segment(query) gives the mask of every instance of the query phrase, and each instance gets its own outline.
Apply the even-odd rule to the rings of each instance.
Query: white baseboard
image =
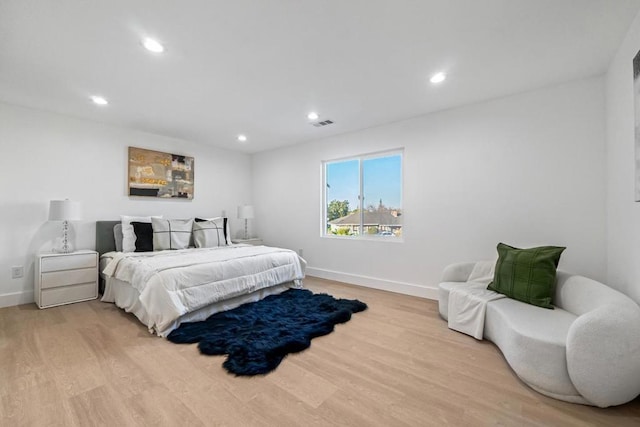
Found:
[[[437,288],[433,287],[428,287],[407,283],[387,280],[365,276],[346,273],[311,267],[306,267],[306,274],[310,276],[337,281],[360,286],[425,298],[435,300],[437,300]],[[20,292],[5,294],[0,294],[0,308],[32,303],[34,302],[34,295],[33,291]]]
[[[338,281],[350,284],[377,289],[419,297],[435,300],[438,298],[438,290],[434,287],[427,287],[408,283],[393,281],[358,275],[311,267],[306,267],[306,275],[320,278]]]
[[[32,303],[34,302],[34,291],[22,291],[24,292],[19,292],[4,294],[0,294],[0,308]]]

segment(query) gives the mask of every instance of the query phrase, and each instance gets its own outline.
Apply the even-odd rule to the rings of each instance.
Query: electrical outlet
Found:
[[[12,279],[16,279],[24,277],[24,267],[22,266],[13,266],[15,267],[11,267],[11,277]]]
[[[301,257],[303,257],[303,249],[298,249],[298,255]]]

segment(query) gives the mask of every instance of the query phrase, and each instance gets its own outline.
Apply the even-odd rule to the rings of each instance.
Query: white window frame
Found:
[[[390,238],[384,236],[364,234],[364,209],[365,203],[363,195],[364,190],[363,169],[363,162],[368,159],[400,155],[400,203],[403,217],[404,215],[404,202],[403,198],[404,188],[404,148],[393,149],[326,160],[321,161],[321,183],[322,187],[321,192],[321,220],[320,229],[321,237],[332,239],[355,240],[370,240],[399,243],[404,242],[405,228],[404,219],[402,226],[402,236]],[[356,236],[345,236],[335,235],[327,233],[327,178],[326,173],[328,164],[339,162],[349,161],[352,160],[359,160],[359,184],[358,207],[360,214],[360,234]]]

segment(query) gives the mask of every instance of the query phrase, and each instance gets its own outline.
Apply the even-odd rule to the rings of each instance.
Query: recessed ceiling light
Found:
[[[97,105],[107,105],[108,103],[108,102],[104,97],[100,96],[95,96],[95,95],[90,97],[91,101]]]
[[[156,53],[162,53],[164,50],[164,46],[156,40],[151,38],[145,38],[142,43],[145,48],[151,52]]]
[[[435,84],[443,82],[446,78],[446,74],[443,72],[439,72],[435,74],[430,78],[430,82]]]
[[[319,117],[318,113],[314,112],[309,112],[307,116],[309,120],[317,120]]]
[[[247,136],[242,134],[241,134],[237,136],[237,140],[240,142],[246,142],[247,140]]]

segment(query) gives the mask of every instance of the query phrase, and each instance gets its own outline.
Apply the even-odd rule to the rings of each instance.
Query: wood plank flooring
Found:
[[[524,385],[513,373],[495,345],[451,331],[438,315],[437,302],[307,277],[305,285],[315,292],[326,292],[338,297],[360,299],[369,305],[369,310],[354,315],[349,323],[337,326],[333,334],[313,340],[310,350],[288,357],[275,372],[264,377],[236,378],[222,369],[223,357],[200,356],[195,345],[176,345],[150,334],[136,319],[111,304],[94,301],[41,310],[33,304],[0,309],[0,426],[183,426],[491,426],[640,426],[640,399],[619,407],[601,409],[562,402],[542,396]]]

